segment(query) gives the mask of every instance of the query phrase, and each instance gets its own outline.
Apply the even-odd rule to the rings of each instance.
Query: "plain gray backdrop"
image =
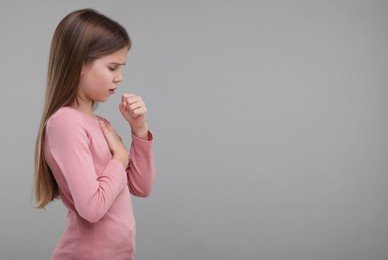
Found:
[[[142,260],[230,260],[388,260],[388,119],[387,114],[388,84],[388,1],[132,1],[18,1],[0,2],[0,47],[1,115],[0,259],[48,259],[65,227],[66,211],[60,200],[50,204],[45,210],[34,209],[33,188],[34,146],[43,105],[49,48],[53,32],[60,20],[71,11],[86,7],[94,8],[121,23],[128,31],[133,41],[118,93],[97,109],[96,113],[108,117],[129,147],[130,140],[129,129],[117,109],[121,93],[132,92],[142,96],[149,109],[149,124],[155,136],[155,154],[157,177],[152,195],[146,199],[134,198],[134,209],[137,222],[137,259]]]

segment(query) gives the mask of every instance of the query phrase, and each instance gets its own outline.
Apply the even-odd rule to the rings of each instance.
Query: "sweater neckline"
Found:
[[[90,121],[93,122],[97,123],[101,120],[102,120],[100,116],[93,114],[94,115],[89,115],[74,108],[67,106],[61,108],[66,109],[67,109],[71,111],[73,111],[78,114]]]

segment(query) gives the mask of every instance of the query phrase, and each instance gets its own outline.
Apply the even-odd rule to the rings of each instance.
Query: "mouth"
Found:
[[[109,89],[109,91],[111,94],[115,94],[114,93],[116,89],[117,88],[111,88],[113,89]]]

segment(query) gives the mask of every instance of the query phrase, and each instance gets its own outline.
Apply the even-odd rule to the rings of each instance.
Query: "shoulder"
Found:
[[[73,108],[67,107],[62,107],[55,112],[48,120],[46,124],[46,131],[50,132],[55,131],[71,133],[72,132],[86,132],[93,131],[93,129],[99,129],[99,125],[98,120],[101,120],[92,117],[77,110]]]
[[[47,139],[50,144],[57,144],[61,146],[77,145],[80,143],[88,143],[90,138],[90,137],[99,125],[97,120],[75,109],[67,107],[62,107],[55,112],[48,120],[46,124],[45,131],[45,135]]]
[[[71,128],[75,127],[80,126],[84,123],[82,119],[78,113],[80,113],[80,112],[68,107],[63,107],[59,109],[48,119],[47,124],[46,123],[47,128],[53,128],[51,127],[58,128],[56,127],[62,128],[66,128],[71,127]]]

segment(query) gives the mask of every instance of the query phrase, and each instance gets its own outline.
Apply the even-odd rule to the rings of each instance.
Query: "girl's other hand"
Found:
[[[146,120],[147,108],[144,102],[141,97],[134,94],[128,93],[122,94],[122,101],[119,107],[121,112],[123,116],[130,125],[133,133],[138,137],[143,139],[148,140],[148,126]]]
[[[123,164],[124,168],[127,168],[129,161],[129,159],[128,154],[124,145],[120,137],[116,132],[111,125],[103,120],[99,120],[100,126],[107,142],[114,159],[118,160]]]

